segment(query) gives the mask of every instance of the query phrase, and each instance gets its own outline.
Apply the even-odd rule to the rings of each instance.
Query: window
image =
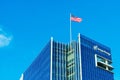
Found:
[[[111,64],[113,63],[109,60],[103,57],[96,54],[95,55],[95,60],[96,66],[105,70],[112,72],[113,68]]]

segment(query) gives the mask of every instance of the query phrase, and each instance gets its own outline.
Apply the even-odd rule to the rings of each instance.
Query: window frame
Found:
[[[113,70],[114,69],[112,65],[112,61],[97,54],[95,54],[95,65],[97,67],[113,73]],[[102,61],[102,59],[104,60]],[[101,59],[101,60],[98,60]],[[99,59],[98,58],[99,58]],[[109,64],[110,63],[110,64]],[[100,65],[101,65],[101,66]],[[103,66],[103,67],[102,67]]]

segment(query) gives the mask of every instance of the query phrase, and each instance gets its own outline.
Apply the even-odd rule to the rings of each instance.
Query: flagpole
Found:
[[[70,14],[70,52],[72,49],[72,29],[71,18],[71,12]],[[72,67],[72,71],[73,73],[73,69]]]
[[[72,41],[72,29],[71,18],[71,12],[70,15],[70,45]]]

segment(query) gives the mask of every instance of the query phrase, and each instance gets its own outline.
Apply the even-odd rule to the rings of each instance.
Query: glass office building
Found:
[[[86,37],[83,35],[79,34],[78,36],[78,40],[74,41],[73,40],[70,44],[66,44],[55,41],[54,41],[52,37],[51,39],[38,56],[29,67],[22,75],[20,80],[114,80],[113,77],[113,69],[112,64],[111,53],[110,48],[107,47],[91,39]]]

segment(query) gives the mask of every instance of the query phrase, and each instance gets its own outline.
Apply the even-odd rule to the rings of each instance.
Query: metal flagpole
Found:
[[[71,17],[71,12],[70,15],[70,51],[73,50],[72,47],[72,30]],[[73,68],[71,68],[72,73],[73,72]],[[71,51],[71,53],[72,53],[72,52]]]
[[[71,19],[71,12],[70,15],[70,45],[72,41],[72,30]]]

